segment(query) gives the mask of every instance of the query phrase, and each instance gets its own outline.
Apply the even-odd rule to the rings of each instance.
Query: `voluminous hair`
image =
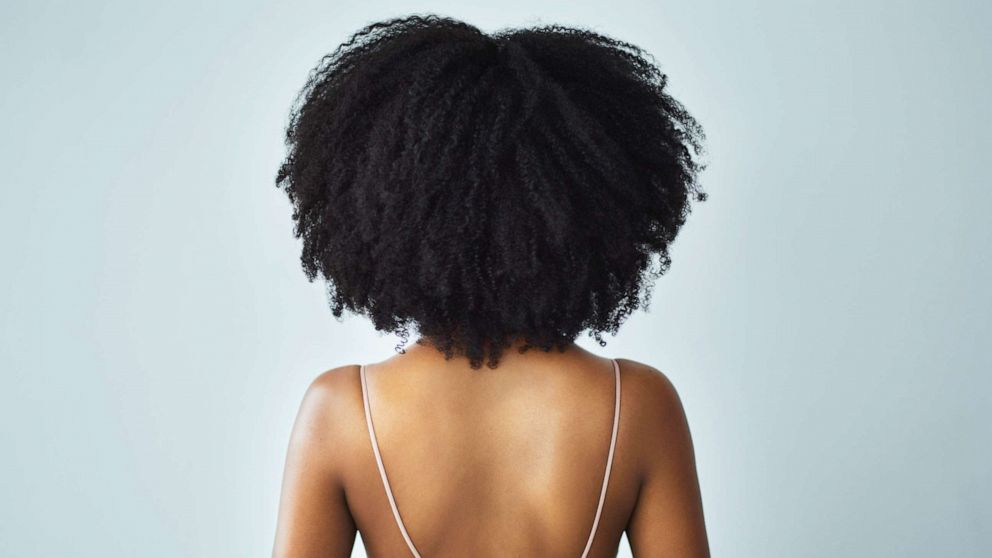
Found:
[[[562,350],[586,329],[601,345],[603,332],[615,333],[627,316],[650,300],[651,279],[659,277],[670,267],[669,248],[689,213],[689,199],[706,200],[697,182],[704,136],[701,127],[666,89],[667,78],[639,47],[589,31],[556,25],[484,33],[468,23],[433,15],[417,15],[374,23],[363,28],[316,64],[293,105],[285,137],[288,152],[275,178],[292,203],[295,236],[302,239],[302,266],[309,280],[323,276],[333,315],[340,319],[343,309],[368,316],[378,330],[399,334],[406,343],[411,325],[449,358],[456,352],[467,356],[473,368],[497,366],[503,349],[519,338],[529,347]]]

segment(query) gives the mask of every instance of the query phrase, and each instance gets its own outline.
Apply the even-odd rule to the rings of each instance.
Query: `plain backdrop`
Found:
[[[244,557],[270,554],[286,441],[308,381],[330,367],[386,359],[400,339],[376,332],[363,317],[331,317],[322,284],[305,281],[286,197],[273,183],[291,102],[315,63],[364,24],[416,12],[450,15],[485,30],[554,23],[588,28],[642,46],[670,77],[671,90],[703,124],[708,136],[708,168],[701,180],[711,199],[696,206],[672,250],[672,270],[655,284],[648,310],[634,314],[604,349],[584,335],[579,343],[606,356],[642,360],[664,371],[679,389],[690,422],[714,557],[983,557],[992,555],[992,420],[989,184],[992,9],[987,2],[770,1],[426,2],[54,2],[34,0],[0,6],[0,267],[0,555],[7,557]]]

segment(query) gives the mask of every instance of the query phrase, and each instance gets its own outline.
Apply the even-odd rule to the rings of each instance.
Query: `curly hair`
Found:
[[[504,349],[522,338],[521,349],[563,350],[585,329],[603,347],[602,332],[615,333],[628,314],[650,302],[651,278],[660,277],[671,265],[668,249],[688,215],[690,196],[701,202],[708,197],[697,184],[704,134],[698,123],[666,90],[667,78],[640,48],[590,31],[554,25],[485,33],[462,21],[434,15],[416,15],[368,24],[316,65],[293,104],[285,136],[288,152],[277,173],[276,186],[284,189],[293,207],[294,235],[302,240],[302,266],[310,282],[322,275],[333,315],[340,319],[343,309],[368,316],[378,331],[393,332],[406,342],[412,325],[448,359],[457,352],[467,357],[473,369],[497,366]]]

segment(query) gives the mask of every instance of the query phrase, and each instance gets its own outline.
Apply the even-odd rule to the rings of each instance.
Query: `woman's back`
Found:
[[[366,393],[383,466],[399,514],[413,545],[423,558],[504,556],[581,557],[592,529],[608,462],[615,412],[615,373],[611,359],[598,357],[574,345],[563,353],[507,350],[498,368],[472,370],[464,360],[446,360],[434,349],[416,346],[401,355],[365,366]],[[313,511],[334,501],[342,504],[338,514],[307,512],[311,505],[283,506],[277,556],[348,556],[358,529],[369,556],[413,556],[394,515],[377,463],[365,413],[360,366],[346,366],[325,373],[312,384],[298,418],[287,466],[287,480],[293,467],[309,470],[314,481],[284,486],[284,498],[314,499]],[[689,437],[677,395],[662,373],[636,362],[620,358],[621,402],[615,449],[602,509],[588,557],[614,556],[625,529],[637,556],[666,549],[678,556],[705,556],[707,552]],[[664,492],[645,493],[659,486],[667,487]],[[293,537],[298,528],[310,534]]]

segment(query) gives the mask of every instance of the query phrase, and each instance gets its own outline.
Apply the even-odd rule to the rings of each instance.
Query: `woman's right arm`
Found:
[[[638,425],[637,442],[641,448],[641,484],[637,501],[626,529],[627,536],[634,557],[709,558],[710,554],[706,532],[693,446],[687,421],[679,395],[670,380],[658,370],[650,369],[650,373],[639,378],[643,386],[638,386]]]

